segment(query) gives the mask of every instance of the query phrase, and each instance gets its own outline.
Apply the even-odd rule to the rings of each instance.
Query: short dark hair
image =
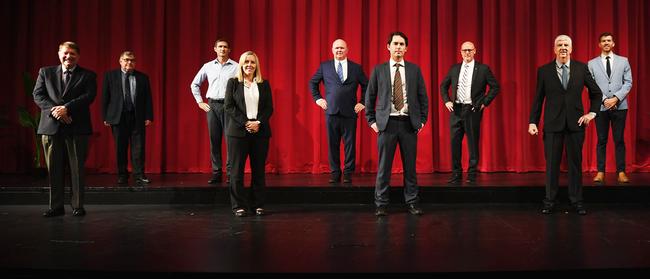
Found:
[[[599,39],[598,41],[600,42],[603,37],[610,36],[612,37],[612,41],[614,41],[614,37],[612,33],[610,32],[604,32],[600,34]]]
[[[224,38],[219,38],[215,41],[214,46],[215,47],[217,47],[217,44],[220,42],[225,42],[228,46],[229,49],[230,47],[230,42]]]
[[[74,42],[70,41],[68,41],[61,43],[59,46],[59,50],[61,50],[61,48],[66,47],[74,50],[78,53],[76,54],[80,54],[80,50],[78,45]]]
[[[399,36],[405,39],[405,45],[408,46],[408,39],[406,35],[402,32],[398,31],[391,33],[388,38],[387,44],[388,44],[389,46],[392,41],[394,36]]]

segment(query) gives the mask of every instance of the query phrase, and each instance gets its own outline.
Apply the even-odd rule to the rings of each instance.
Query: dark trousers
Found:
[[[343,173],[347,175],[353,173],[355,168],[356,140],[356,131],[357,119],[345,117],[338,115],[327,115],[326,117],[328,137],[328,146],[329,144],[328,157],[332,175],[341,176],[340,157],[340,147],[341,139],[343,139],[345,156]]]
[[[228,150],[232,166],[230,182],[230,191],[231,205],[233,210],[241,208],[249,208],[253,210],[264,206],[265,198],[265,165],[269,147],[269,138],[259,137],[249,134],[244,137],[228,137]],[[244,187],[244,170],[247,157],[250,159],[251,177],[251,187],[248,193]]]
[[[473,106],[470,104],[465,105],[463,104],[454,103],[454,110],[450,116],[451,153],[452,157],[452,170],[454,174],[462,174],[462,166],[461,162],[462,154],[462,143],[464,135],[467,135],[467,142],[469,154],[469,163],[467,171],[469,175],[476,175],[479,158],[479,148],[480,124],[483,114],[482,110],[472,110]]]
[[[71,188],[71,204],[73,208],[82,208],[84,203],[85,174],[84,167],[87,154],[88,142],[88,135],[72,135],[59,133],[55,135],[42,135],[42,141],[44,149],[45,159],[47,165],[50,184],[50,195],[49,206],[53,209],[64,208],[65,168],[65,163],[69,164]]]
[[[210,138],[210,147],[212,171],[213,174],[222,174],[222,138],[225,138],[224,133],[226,129],[226,117],[223,100],[215,100],[209,99],[208,102],[210,110],[207,114],[207,118],[208,130]],[[227,174],[230,175],[231,164],[227,153],[226,155],[226,166]],[[226,146],[228,144],[227,139],[225,139]]]
[[[626,124],[627,109],[625,110],[616,110],[600,111],[596,119],[596,128],[598,137],[597,146],[597,168],[599,172],[605,172],[606,168],[606,149],[609,133],[610,124],[611,122],[612,133],[615,146],[616,166],[616,172],[625,172],[626,160],[624,136],[625,122]]]
[[[386,206],[389,202],[389,186],[391,175],[393,161],[397,145],[399,144],[402,163],[404,171],[404,197],[407,204],[418,203],[418,190],[416,174],[417,140],[417,131],[412,126],[408,117],[394,118],[396,117],[390,117],[385,130],[379,132],[377,143],[379,154],[379,158],[375,192],[375,202],[376,206]]]
[[[571,203],[582,202],[583,198],[582,191],[582,150],[585,134],[583,130],[577,132],[565,130],[561,132],[544,132],[544,147],[546,163],[546,183],[545,181],[546,196],[544,202],[552,204],[556,202],[556,198],[559,185],[560,166],[562,159],[562,155],[565,145],[566,149],[568,166],[568,189],[569,199]]]
[[[111,126],[116,148],[117,168],[119,177],[128,177],[128,155],[129,145],[130,145],[133,173],[136,178],[144,177],[145,147],[145,129],[144,123],[136,123],[135,118],[135,113],[131,112],[123,111],[121,117],[119,124]]]

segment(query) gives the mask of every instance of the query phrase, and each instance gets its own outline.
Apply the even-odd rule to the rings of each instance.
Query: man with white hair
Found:
[[[582,189],[582,150],[585,134],[585,128],[595,117],[600,108],[602,93],[589,71],[586,64],[570,59],[572,48],[572,42],[570,37],[566,35],[561,35],[555,38],[554,46],[555,60],[538,68],[536,92],[531,109],[528,132],[532,135],[537,135],[544,102],[544,121],[543,136],[546,165],[545,197],[542,212],[544,214],[553,214],[558,189],[561,158],[565,143],[569,168],[568,191],[571,204],[579,215],[586,215],[587,212],[583,204]],[[590,104],[588,112],[584,113],[582,101],[582,92],[585,85],[588,89]]]

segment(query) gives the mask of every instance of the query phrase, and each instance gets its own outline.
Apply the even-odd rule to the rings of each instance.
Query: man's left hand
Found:
[[[578,125],[581,126],[584,124],[584,126],[587,126],[592,119],[594,119],[595,116],[591,113],[587,113],[580,117],[578,121]]]
[[[354,108],[355,113],[358,113],[364,109],[365,109],[365,106],[363,104],[359,103],[357,103]]]

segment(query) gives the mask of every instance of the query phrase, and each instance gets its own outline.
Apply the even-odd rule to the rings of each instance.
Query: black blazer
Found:
[[[248,132],[246,131],[245,124],[248,120],[246,112],[246,107],[244,95],[244,82],[239,82],[237,78],[231,78],[228,82],[225,94],[224,109],[227,115],[226,136],[237,137],[245,137]],[[257,120],[260,121],[260,130],[253,136],[264,137],[271,137],[271,130],[269,120],[273,112],[273,107],[271,90],[269,81],[265,80],[261,83],[258,83],[259,95],[258,111]]]
[[[499,91],[499,84],[488,66],[475,61],[471,86],[471,93],[472,105],[479,108],[482,104],[487,107],[496,96]],[[453,102],[456,100],[459,80],[458,80],[461,70],[462,63],[459,63],[452,66],[440,86],[440,93],[444,104],[445,103],[450,101]],[[486,88],[489,84],[490,88],[486,95]],[[451,85],[451,96],[449,96],[449,89]]]
[[[357,113],[354,112],[354,108],[357,103],[364,103],[366,88],[367,90],[368,80],[360,65],[348,59],[347,78],[343,84],[340,80],[336,71],[334,59],[322,63],[310,81],[310,88],[314,101],[322,98],[319,87],[319,83],[323,81],[325,88],[328,107],[325,113],[329,115],[334,115],[339,114],[346,117],[353,118],[357,118]],[[361,96],[359,101],[357,101],[357,88],[361,85]]]
[[[67,133],[78,135],[88,135],[93,134],[89,108],[96,96],[97,85],[96,82],[96,74],[77,65],[76,69],[72,72],[70,84],[64,92],[62,84],[62,73],[61,64],[56,66],[44,67],[39,70],[39,74],[33,92],[34,100],[41,110],[41,115],[37,133],[43,135],[54,135],[63,127]],[[65,124],[55,118],[51,115],[51,107],[65,105],[72,120],[72,124]]]
[[[386,127],[390,114],[392,89],[390,73],[390,64],[387,62],[378,65],[374,68],[370,78],[368,87],[366,93],[365,102],[366,118],[369,124],[376,123],[379,131],[383,131]],[[417,131],[426,123],[428,114],[428,99],[424,80],[420,69],[417,65],[404,61],[405,65],[406,85],[409,116],[412,127]]]
[[[103,82],[102,95],[103,120],[112,125],[116,125],[120,123],[124,102],[123,81],[123,73],[121,69],[115,69],[105,73]],[[133,74],[136,80],[135,100],[134,107],[135,105],[136,125],[139,127],[144,127],[144,121],[147,120],[153,121],[153,110],[152,97],[148,75],[138,71],[134,71]]]
[[[584,130],[584,126],[578,126],[578,119],[584,114],[584,110],[582,102],[582,92],[585,85],[589,91],[590,106],[589,111],[596,113],[599,111],[602,97],[602,92],[591,75],[586,64],[573,60],[570,61],[570,75],[566,91],[563,87],[557,73],[555,59],[550,63],[542,66],[538,69],[537,78],[536,94],[534,98],[530,115],[529,123],[539,125],[543,104],[545,101],[544,114],[544,132],[559,132],[567,128],[571,131],[579,131]]]

